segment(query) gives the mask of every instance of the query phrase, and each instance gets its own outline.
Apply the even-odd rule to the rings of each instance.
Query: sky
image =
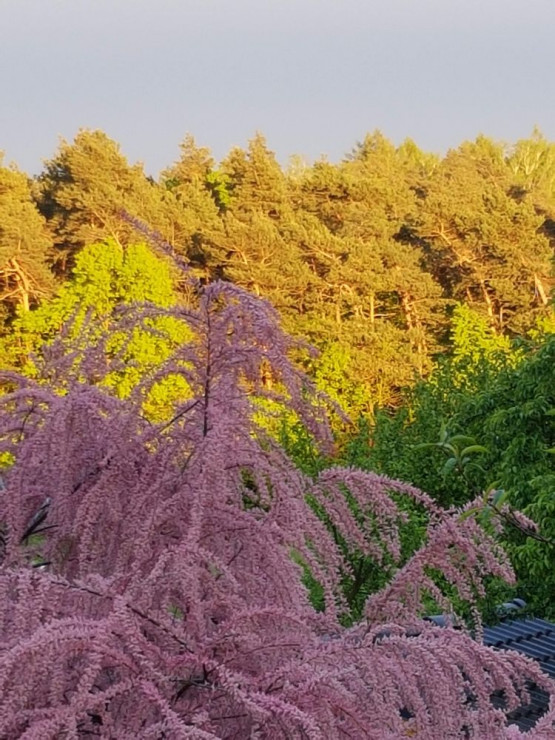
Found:
[[[118,142],[130,162],[141,161],[152,176],[179,158],[179,145],[188,131],[219,160],[234,146],[243,146],[259,130],[284,165],[294,153],[310,161],[322,156],[337,162],[368,133],[377,129],[398,145],[408,136],[425,150],[440,153],[482,133],[508,143],[527,137],[537,125],[548,139],[555,140],[555,42],[555,0],[0,0],[0,150],[28,174],[38,174],[44,160],[55,155],[61,137],[71,141],[80,128],[101,129]]]

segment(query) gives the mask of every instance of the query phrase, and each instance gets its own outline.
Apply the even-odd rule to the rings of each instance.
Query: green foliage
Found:
[[[507,164],[504,147],[481,136],[474,142],[466,142],[457,149],[449,152],[425,183],[421,206],[414,227],[420,238],[425,240],[429,269],[446,288],[447,297],[462,300],[478,309],[496,330],[522,333],[533,325],[537,317],[546,313],[548,280],[550,272],[551,246],[543,228],[545,217],[529,198],[521,197],[515,188],[515,178]]]
[[[35,183],[35,195],[39,208],[48,221],[55,238],[55,246],[58,252],[58,268],[65,272],[67,260],[71,266],[75,252],[84,246],[110,237],[122,245],[136,240],[134,228],[121,217],[121,210],[153,220],[156,210],[157,193],[145,176],[141,165],[130,165],[120,151],[119,145],[101,131],[83,130],[78,131],[73,142],[62,141],[56,155],[46,162],[45,169]]]
[[[112,240],[84,248],[77,256],[72,280],[64,284],[57,294],[34,311],[22,312],[14,322],[12,335],[3,339],[3,365],[18,368],[30,376],[40,377],[43,348],[53,344],[64,325],[64,339],[72,350],[93,341],[111,327],[112,333],[105,349],[109,357],[118,358],[117,369],[107,374],[102,383],[120,397],[126,397],[148,372],[159,366],[170,356],[177,345],[191,339],[190,330],[171,316],[145,320],[143,328],[135,328],[130,335],[125,329],[119,331],[116,311],[126,305],[150,303],[163,307],[175,305],[176,297],[168,264],[153,254],[149,248],[140,244],[124,248]],[[168,377],[155,386],[145,402],[145,414],[157,420],[167,417],[177,401],[187,397],[187,386],[178,375]]]
[[[357,378],[352,376],[353,366],[352,352],[347,344],[335,342],[324,347],[321,353],[312,363],[311,373],[318,388],[339,404],[344,411],[352,418],[356,418],[364,411],[368,412],[371,408],[371,400],[368,396],[368,392],[364,385],[359,382]]]
[[[450,435],[444,422],[442,423],[439,434],[439,438],[437,442],[425,443],[421,443],[414,446],[415,451],[419,450],[438,449],[446,455],[447,459],[441,470],[441,475],[446,476],[455,473],[461,476],[466,477],[469,471],[474,467],[484,473],[483,469],[475,460],[475,456],[487,452],[487,448],[481,445],[476,444],[474,438],[470,436],[460,434],[454,435]]]
[[[483,444],[481,433],[473,434],[456,423],[456,415],[461,407],[476,390],[489,387],[497,375],[500,367],[512,357],[511,353],[498,352],[498,340],[474,312],[464,309],[455,312],[453,319],[454,355],[448,358],[440,358],[430,378],[405,391],[403,405],[396,411],[378,408],[373,429],[361,427],[351,445],[352,464],[365,466],[399,479],[407,481],[432,494],[442,505],[462,504],[478,493],[482,480],[478,484],[475,477],[480,471],[482,453],[476,450],[464,455],[465,447]],[[481,341],[475,342],[477,334]]]
[[[483,427],[482,438],[490,450],[485,462],[499,488],[505,491],[509,503],[529,516],[538,524],[540,537],[526,535],[513,526],[506,532],[506,542],[515,564],[526,598],[532,602],[537,610],[551,616],[555,615],[555,478],[551,449],[555,444],[555,417],[550,412],[555,406],[555,335],[549,335],[540,347],[532,349],[524,362],[514,369],[508,369],[501,373],[494,387],[487,393],[476,395],[460,412],[461,423],[473,428]]]
[[[116,143],[100,131],[81,130],[72,142],[63,142],[34,184],[20,171],[0,165],[0,322],[12,332],[1,339],[1,364],[40,376],[42,346],[95,341],[96,326],[113,330],[105,351],[114,368],[102,382],[117,395],[126,396],[166,359],[175,345],[190,338],[184,327],[170,317],[144,321],[141,329],[128,334],[120,326],[120,311],[124,306],[149,301],[168,308],[178,299],[168,266],[138,242],[137,229],[128,215],[142,219],[185,258],[202,281],[225,278],[269,300],[280,313],[285,329],[321,350],[316,360],[299,351],[299,360],[318,385],[346,411],[357,427],[346,445],[342,445],[350,427],[338,418],[335,429],[343,461],[412,482],[446,505],[463,504],[492,486],[504,492],[506,506],[524,507],[540,524],[543,540],[529,537],[515,527],[505,536],[528,594],[538,610],[546,609],[544,581],[554,558],[549,547],[553,517],[552,371],[546,358],[555,326],[549,307],[555,227],[555,145],[536,132],[508,148],[482,136],[440,157],[423,152],[410,139],[397,147],[378,131],[368,134],[343,161],[336,164],[323,160],[284,170],[260,133],[217,165],[209,151],[188,134],[180,145],[179,160],[162,172],[159,182],[146,177],[141,164],[129,164]],[[303,470],[313,475],[327,465],[298,421],[273,408],[273,432]],[[189,392],[180,375],[170,375],[154,386],[143,407],[149,419],[164,420]],[[371,571],[352,554],[355,582],[344,585],[352,600],[380,583],[384,573]],[[417,543],[421,526],[415,519],[406,540]],[[55,253],[57,275],[53,278],[49,265]],[[527,337],[515,350],[514,336]],[[60,334],[61,327],[70,320],[71,328]],[[533,577],[542,585],[534,592]]]
[[[298,468],[308,475],[314,478],[332,462],[324,457],[318,449],[311,435],[302,423],[288,415],[282,414],[277,438],[280,444]]]
[[[539,206],[544,208],[552,206],[555,193],[555,144],[547,140],[536,127],[529,139],[521,139],[512,147],[507,162],[519,187],[518,194],[522,197],[528,196]]]
[[[472,384],[472,377],[477,374],[475,369],[486,364],[488,372],[504,366],[510,356],[515,354],[507,336],[495,332],[485,318],[468,306],[463,304],[458,304],[455,308],[453,313],[451,334],[452,350],[452,362],[453,368],[458,376],[454,378],[455,382]]]
[[[398,563],[394,564],[391,558],[386,554],[382,563],[378,564],[372,559],[363,557],[360,553],[349,551],[343,546],[346,557],[352,568],[352,574],[344,579],[343,588],[350,609],[349,622],[358,620],[362,617],[364,607],[369,596],[384,587],[391,579],[396,570],[404,565],[425,542],[428,523],[428,518],[423,508],[417,505],[407,497],[392,492],[392,498],[398,506],[401,513],[406,519],[398,523],[401,548],[401,556]],[[436,613],[437,607],[430,609],[429,614]]]
[[[396,569],[405,563],[424,542],[428,518],[423,508],[407,496],[393,492],[391,496],[399,508],[402,519],[398,521],[401,549],[400,563],[394,563],[390,555],[384,551],[383,563],[378,564],[375,559],[365,557],[355,550],[351,550],[333,525],[324,508],[310,498],[309,503],[315,512],[330,530],[350,567],[350,573],[345,575],[342,582],[343,594],[350,609],[344,618],[344,623],[349,624],[361,618],[364,605],[369,595],[376,592],[389,582]],[[325,458],[319,453],[310,435],[303,425],[282,416],[283,421],[279,437],[280,442],[289,456],[301,470],[313,478],[328,467],[341,463],[353,467],[363,467],[360,463],[364,459],[351,448],[350,458]],[[318,609],[323,607],[323,593],[321,584],[313,578],[311,571],[298,555],[293,553],[294,560],[302,567],[303,581],[310,594],[311,603]],[[368,522],[368,514],[361,511],[346,487],[343,493],[351,511],[357,520]],[[361,417],[361,428],[364,424],[364,417]]]
[[[499,364],[500,355],[494,352],[489,358],[483,356],[469,382],[461,386],[457,359],[443,364],[430,381],[418,384],[410,396],[408,406],[394,415],[379,414],[371,443],[363,452],[366,465],[392,476],[399,477],[424,489],[445,505],[466,503],[485,491],[491,509],[506,510],[502,540],[513,560],[519,579],[518,592],[537,614],[555,616],[555,479],[552,450],[555,442],[555,334],[543,336],[540,343],[522,346],[517,355],[509,353],[507,362]],[[520,510],[537,523],[540,532],[529,531],[511,516],[512,509]]]
[[[206,176],[206,183],[208,188],[211,193],[218,208],[221,213],[225,212],[231,205],[230,180],[226,174],[216,170],[209,172]]]
[[[130,164],[116,143],[101,131],[80,130],[72,143],[63,140],[56,155],[46,162],[45,170],[36,180],[34,189],[37,205],[47,221],[54,238],[57,273],[66,276],[73,266],[76,255],[84,246],[111,239],[123,246],[129,246],[144,238],[136,226],[134,219],[142,221],[188,259],[201,276],[205,276],[215,236],[220,228],[218,209],[203,179],[206,166],[210,167],[211,159],[205,150],[196,148],[193,140],[186,140],[182,146],[182,160],[164,173],[160,185],[145,175],[142,163]]]

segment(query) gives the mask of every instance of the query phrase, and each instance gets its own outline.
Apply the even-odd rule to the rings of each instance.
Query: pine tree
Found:
[[[215,169],[215,163],[208,148],[198,147],[192,135],[187,135],[180,146],[180,157],[173,165],[161,173],[161,184],[167,194],[165,201],[168,208],[172,205],[173,220],[175,227],[168,241],[185,254],[201,276],[206,279],[222,273],[221,257],[225,250],[224,230],[220,214],[224,210],[227,203],[224,176]]]
[[[445,286],[447,295],[466,302],[482,311],[497,331],[509,330],[520,333],[532,327],[538,317],[546,313],[546,297],[538,293],[538,279],[542,285],[550,273],[551,250],[548,239],[541,232],[543,221],[531,202],[519,198],[515,193],[510,171],[505,161],[504,148],[480,136],[474,143],[466,143],[454,151],[449,152],[431,177],[421,204],[419,234],[427,242],[428,266],[440,283]]]
[[[53,287],[53,277],[49,267],[52,248],[52,242],[44,220],[38,212],[32,200],[30,183],[26,176],[14,168],[3,167],[0,155],[0,297],[7,317],[13,317],[17,308],[26,313],[41,297],[49,294]]]
[[[265,138],[261,134],[257,134],[248,144],[247,149],[234,148],[223,161],[221,167],[222,173],[227,175],[231,197],[230,206],[238,217],[243,213],[249,214],[253,212],[259,213],[276,218],[279,214],[280,205],[287,202],[287,195],[286,178],[273,152],[268,149]]]
[[[187,215],[170,190],[161,187],[145,175],[142,164],[130,165],[117,144],[101,131],[80,130],[72,143],[63,140],[56,155],[46,163],[45,170],[38,178],[35,186],[37,205],[47,220],[54,235],[58,271],[67,274],[73,265],[76,255],[84,246],[110,239],[123,246],[139,241],[133,221],[139,215],[168,241],[183,253],[187,253],[192,232]]]
[[[430,353],[435,349],[445,321],[441,288],[425,268],[422,247],[408,238],[417,210],[414,181],[425,167],[414,147],[409,151],[408,145],[399,151],[379,133],[375,132],[364,139],[344,162],[337,166],[320,161],[300,179],[297,197],[302,209],[317,217],[329,234],[325,243],[312,228],[306,240],[305,258],[318,272],[326,297],[312,318],[312,323],[321,328],[320,336],[311,337],[327,357],[341,357],[345,360],[343,380],[325,378],[324,364],[317,364],[316,371],[324,387],[333,394],[359,398],[355,404],[349,403],[349,409],[355,416],[360,413],[371,414],[375,404],[393,405],[397,402],[400,388],[430,370]],[[353,383],[360,385],[357,393],[353,387]]]

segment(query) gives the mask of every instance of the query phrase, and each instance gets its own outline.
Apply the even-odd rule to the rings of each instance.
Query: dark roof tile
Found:
[[[498,649],[513,650],[536,660],[543,671],[552,678],[555,678],[555,624],[542,619],[532,618],[518,620],[504,621],[497,625],[484,628],[484,644]],[[538,719],[545,713],[549,702],[548,694],[533,684],[529,684],[530,701],[527,705],[519,707],[508,715],[509,721],[518,726],[520,730],[525,732],[533,728]]]

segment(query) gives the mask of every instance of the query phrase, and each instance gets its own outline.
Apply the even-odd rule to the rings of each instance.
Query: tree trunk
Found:
[[[487,311],[491,326],[495,329],[497,329],[494,309],[493,302],[486,285],[484,280],[480,278],[479,282],[481,290],[484,300],[486,304]]]
[[[540,278],[537,274],[534,274],[534,278],[535,290],[536,294],[539,298],[542,304],[542,305],[546,306],[548,303],[548,297],[542,282]]]
[[[422,376],[423,366],[422,358],[427,352],[427,345],[424,331],[421,320],[414,302],[408,293],[400,293],[401,304],[407,325],[409,330],[413,329],[417,329],[416,340],[416,348],[419,360],[419,371]]]
[[[27,312],[30,310],[30,306],[31,284],[29,279],[22,267],[16,259],[14,257],[8,262],[11,263],[17,286],[17,290],[20,299],[19,302],[24,311]]]

